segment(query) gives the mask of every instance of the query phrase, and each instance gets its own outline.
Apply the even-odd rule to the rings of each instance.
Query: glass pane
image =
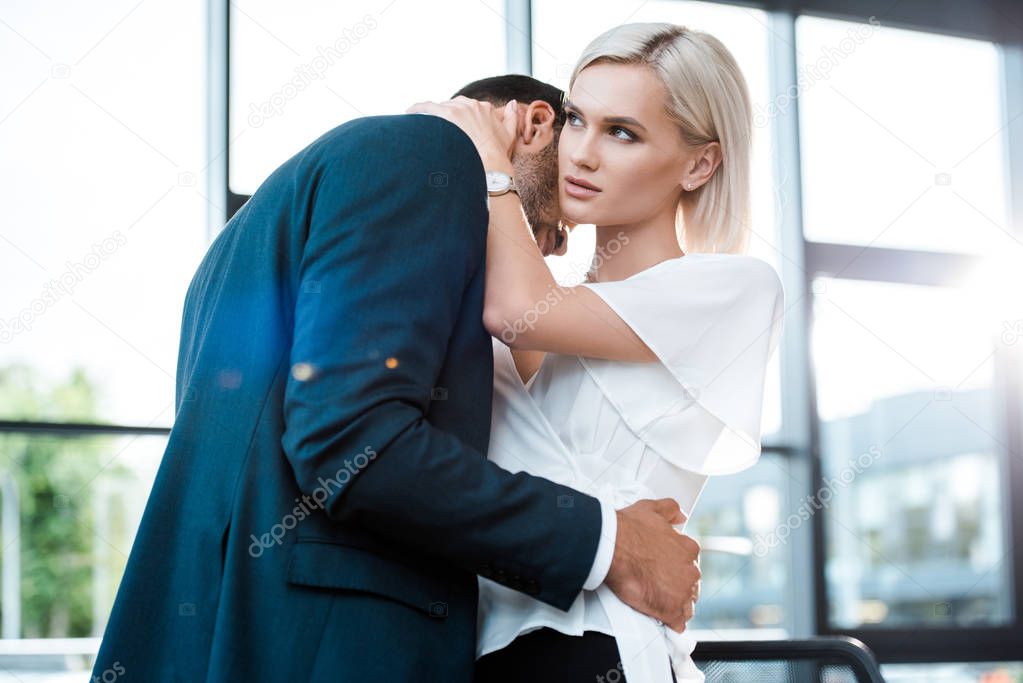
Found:
[[[822,278],[814,282],[812,351],[816,368],[821,454],[825,479],[810,503],[826,515],[826,575],[831,623],[838,628],[993,625],[1006,623],[1013,617],[1008,599],[1010,563],[1007,553],[1003,464],[1004,428],[994,387],[996,352],[1002,329],[967,290]]]
[[[338,3],[327,0],[312,0],[299,6],[265,0],[231,2],[230,185],[236,193],[251,194],[274,169],[326,131],[351,119],[367,115],[400,114],[417,101],[446,99],[468,82],[506,72],[505,8],[502,0],[454,0],[440,4],[381,0]]]
[[[887,683],[1013,683],[1023,680],[1023,662],[987,662],[983,663],[900,664],[886,664],[881,666],[881,672]]]
[[[114,3],[92,7],[73,2],[8,4],[4,11],[5,37],[0,43],[0,62],[13,66],[0,74],[0,186],[4,186],[4,223],[0,235],[0,373],[4,385],[23,393],[0,396],[0,419],[86,420],[145,425],[169,425],[173,418],[174,375],[183,300],[189,279],[207,247],[204,187],[205,4],[199,0]],[[89,393],[68,401],[61,391],[72,383]]]
[[[104,436],[67,438],[0,433],[0,508],[3,517],[0,608],[3,638],[82,638],[101,637],[167,440],[160,436]]]
[[[761,541],[765,534],[776,527],[783,511],[788,508],[790,474],[787,458],[765,452],[756,466],[737,474],[710,478],[697,504],[687,532],[701,543],[701,593],[696,615],[689,625],[695,633],[706,629],[709,638],[745,637],[749,628],[761,631],[760,636],[784,638],[789,631],[785,590],[789,575],[789,555],[780,546],[768,548]]]
[[[802,16],[796,24],[805,234],[811,240],[909,249],[985,253],[1019,245],[1008,229],[1007,170],[1004,155],[1006,118],[1001,109],[998,50],[992,43],[882,27],[869,23],[853,23]]]

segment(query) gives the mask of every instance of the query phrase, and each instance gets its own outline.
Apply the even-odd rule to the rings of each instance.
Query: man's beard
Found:
[[[561,217],[556,213],[558,185],[557,138],[553,142],[534,154],[518,155],[514,161],[516,177],[515,181],[524,212],[534,234],[541,228],[556,226]]]

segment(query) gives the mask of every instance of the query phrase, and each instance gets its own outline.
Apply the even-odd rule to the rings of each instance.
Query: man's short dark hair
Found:
[[[451,96],[452,99],[459,96],[463,96],[482,101],[486,101],[496,106],[502,106],[513,99],[526,104],[535,100],[542,100],[550,104],[555,114],[553,129],[559,132],[564,124],[566,117],[564,109],[565,92],[559,88],[528,76],[512,74],[485,78],[467,84]]]

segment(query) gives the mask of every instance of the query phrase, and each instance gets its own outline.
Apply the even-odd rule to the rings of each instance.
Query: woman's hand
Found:
[[[442,102],[434,102],[428,101],[416,103],[407,109],[405,113],[427,113],[440,116],[459,126],[470,138],[476,147],[486,168],[496,168],[509,164],[518,132],[518,103],[511,99],[504,108],[495,108],[491,103],[472,99],[464,96],[459,96],[454,99]]]

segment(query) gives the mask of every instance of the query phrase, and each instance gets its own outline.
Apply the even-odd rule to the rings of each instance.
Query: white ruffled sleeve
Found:
[[[768,263],[747,255],[693,253],[658,264],[622,281],[583,284],[601,297],[658,356],[660,363],[635,363],[580,357],[582,364],[631,430],[659,455],[676,466],[705,475],[733,473],[752,466],[759,458],[766,367],[778,344],[783,326],[784,296],[779,276]]]

